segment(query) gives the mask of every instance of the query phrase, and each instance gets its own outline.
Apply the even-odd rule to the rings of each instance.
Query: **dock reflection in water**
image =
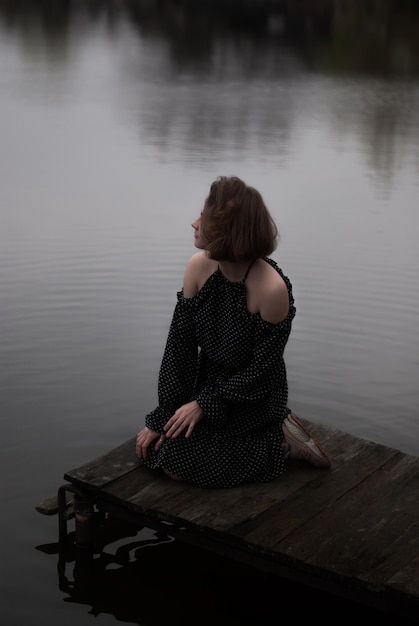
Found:
[[[386,614],[368,607],[331,596],[319,591],[292,584],[288,580],[264,573],[250,566],[228,560],[146,529],[142,530],[122,521],[109,517],[100,534],[97,552],[91,554],[74,546],[74,534],[70,533],[67,550],[55,543],[38,546],[38,550],[51,557],[58,558],[57,564],[58,584],[66,602],[88,606],[91,616],[112,615],[119,621],[146,626],[217,626],[271,625],[273,617],[283,614],[292,604],[300,619],[310,619],[314,615],[321,616],[324,624],[334,624],[338,614],[344,614],[346,619],[356,619],[360,616],[376,620],[389,618]],[[399,626],[414,626],[413,621],[397,617]]]

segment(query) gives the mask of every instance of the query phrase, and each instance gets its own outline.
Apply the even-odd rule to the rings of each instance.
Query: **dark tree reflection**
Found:
[[[419,5],[413,2],[390,0],[372,0],[365,2],[357,0],[250,0],[88,0],[0,0],[0,19],[7,29],[22,30],[22,35],[37,30],[56,46],[65,44],[67,31],[74,20],[83,20],[85,25],[106,19],[110,29],[115,28],[120,18],[128,19],[143,37],[163,37],[170,43],[173,60],[180,64],[189,62],[190,58],[203,59],[211,54],[214,41],[224,38],[240,41],[242,35],[254,42],[260,52],[284,42],[293,45],[307,65],[320,70],[334,73],[353,72],[377,75],[414,75],[419,71]]]

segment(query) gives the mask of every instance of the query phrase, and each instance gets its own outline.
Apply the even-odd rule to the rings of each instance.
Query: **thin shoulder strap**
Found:
[[[253,265],[256,260],[257,259],[253,259],[250,263],[245,274],[243,281],[243,283],[245,282],[251,269]]]

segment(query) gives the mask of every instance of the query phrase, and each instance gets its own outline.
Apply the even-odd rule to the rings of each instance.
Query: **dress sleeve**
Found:
[[[177,293],[177,303],[173,315],[159,372],[158,385],[158,407],[146,416],[145,421],[146,426],[157,432],[162,432],[165,425],[178,407],[191,400],[197,371],[198,351],[195,329],[195,298],[183,298],[183,290]]]
[[[260,402],[271,392],[273,374],[280,385],[278,378],[282,374],[286,384],[286,375],[283,354],[291,329],[291,320],[292,316],[288,316],[284,321],[276,325],[260,320],[261,326],[255,344],[251,359],[246,368],[228,378],[219,380],[209,388],[204,388],[196,397],[198,403],[202,409],[206,418],[216,421],[225,419],[229,408],[235,405],[250,404]]]

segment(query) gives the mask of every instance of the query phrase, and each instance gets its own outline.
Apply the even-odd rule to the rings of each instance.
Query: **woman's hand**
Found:
[[[137,456],[141,459],[146,459],[147,455],[147,450],[149,446],[154,440],[158,439],[155,448],[156,452],[159,450],[164,440],[165,436],[158,433],[152,430],[145,426],[137,435],[136,444],[136,452]]]
[[[191,435],[196,425],[203,417],[203,412],[196,400],[194,400],[180,407],[168,421],[164,427],[165,435],[171,438],[175,438],[186,429],[185,436],[187,439]]]

